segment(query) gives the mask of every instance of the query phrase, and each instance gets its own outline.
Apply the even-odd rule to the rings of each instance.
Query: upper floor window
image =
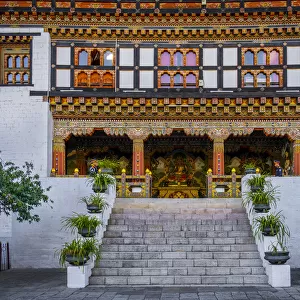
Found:
[[[264,73],[259,73],[257,76],[257,87],[265,87],[267,83],[266,80],[266,74]]]
[[[280,64],[279,59],[279,52],[276,50],[272,50],[270,53],[270,65],[276,65]]]
[[[178,52],[175,52],[174,57],[174,66],[183,66],[183,55],[180,51],[176,51]]]
[[[244,58],[245,59],[244,62],[245,65],[254,65],[254,54],[253,52],[249,50],[249,51],[246,52]]]
[[[83,50],[79,52],[78,57],[78,65],[83,66],[89,65],[88,64],[88,55],[87,51]]]
[[[258,65],[266,65],[267,62],[266,59],[267,56],[265,51],[261,50],[257,53],[257,61]]]
[[[186,65],[189,66],[196,66],[197,64],[197,60],[196,53],[192,51],[189,51],[186,56]]]
[[[110,51],[105,51],[104,54],[104,66],[113,66],[113,53]]]
[[[170,75],[169,75],[165,73],[161,76],[161,86],[164,87],[170,87],[171,82]]]
[[[91,51],[91,65],[100,65],[100,52],[97,50],[95,49]]]
[[[183,76],[181,74],[177,73],[174,77],[174,86],[177,87],[183,87]]]
[[[275,72],[273,72],[272,74],[271,72],[270,79],[270,86],[277,87],[279,86],[279,74]]]
[[[253,87],[254,85],[254,76],[250,73],[246,73],[244,77],[244,86],[247,87]]]
[[[10,85],[15,84],[30,84],[30,64],[29,47],[26,49],[26,45],[21,47],[15,47],[12,45],[8,48],[0,48],[0,56],[1,60],[0,65],[4,66],[0,69],[0,84],[8,84]]]
[[[193,74],[191,73],[187,75],[186,78],[186,87],[196,87],[196,76]]]
[[[161,65],[164,66],[170,66],[171,64],[171,56],[169,52],[168,51],[164,51],[161,55]]]

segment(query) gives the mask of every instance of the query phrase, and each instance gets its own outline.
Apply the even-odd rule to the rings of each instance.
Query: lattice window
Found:
[[[244,60],[245,58],[244,65],[254,65],[254,54],[253,52],[249,50],[250,51],[246,51],[244,58]]]
[[[78,65],[83,66],[89,65],[88,64],[88,52],[84,50],[83,50],[79,52],[78,55]]]
[[[265,73],[262,72],[258,74],[257,77],[257,87],[265,87],[267,83],[267,77]]]
[[[247,87],[254,87],[254,78],[253,74],[249,73],[246,73],[244,77],[244,86]]]
[[[270,53],[270,65],[279,65],[280,63],[280,58],[279,60],[280,56],[279,51],[275,50],[272,50]]]
[[[267,63],[267,55],[265,51],[261,50],[257,53],[257,64],[260,65],[266,65]]]
[[[275,72],[274,72],[270,74],[270,86],[277,87],[279,87],[279,74]]]
[[[0,84],[6,84],[11,85],[18,84],[16,85],[29,84],[30,82],[30,63],[29,44],[27,49],[24,45],[20,46],[14,45],[9,46],[11,47],[6,46],[0,49],[0,56],[1,60],[0,65]]]

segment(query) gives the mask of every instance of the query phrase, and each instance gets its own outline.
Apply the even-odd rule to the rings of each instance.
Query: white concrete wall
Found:
[[[282,213],[286,218],[285,222],[290,230],[291,236],[288,242],[288,249],[290,252],[291,259],[287,263],[293,268],[300,268],[300,253],[299,249],[300,245],[300,236],[299,232],[300,224],[300,177],[271,177],[271,181],[273,186],[277,186],[280,193],[280,200],[277,204],[277,208],[272,210],[272,212],[278,211],[282,211]],[[245,191],[245,182],[246,178],[243,178],[243,186],[242,190]]]
[[[65,242],[69,242],[77,236],[61,229],[61,221],[62,217],[71,216],[73,212],[88,214],[85,204],[80,202],[80,198],[89,195],[93,192],[91,186],[87,186],[85,178],[42,178],[43,187],[52,186],[48,194],[53,201],[53,209],[50,208],[50,204],[44,204],[40,207],[36,208],[34,212],[40,216],[41,221],[29,224],[28,222],[19,223],[13,215],[12,222],[12,238],[2,238],[0,230],[0,240],[10,242],[10,246],[11,262],[12,268],[50,268],[59,267],[58,258],[54,256],[56,249],[60,249]],[[105,219],[103,223],[106,225],[115,199],[115,191],[111,185],[109,192],[107,196],[107,200],[110,204],[110,208],[105,211],[104,216]],[[101,242],[105,226],[100,228],[98,237]]]
[[[50,37],[48,33],[44,33],[42,28],[12,28],[0,27],[0,35],[7,32],[20,33],[24,32],[39,33],[42,35],[33,37],[32,48],[32,80],[33,86],[0,86],[0,109],[1,113],[0,124],[0,150],[2,159],[12,161],[19,165],[23,165],[25,161],[33,162],[36,172],[42,176],[50,175],[52,150],[52,117],[49,111],[49,106],[48,102],[43,102],[43,97],[39,96],[30,97],[30,91],[34,90],[41,91],[48,91],[50,87]]]

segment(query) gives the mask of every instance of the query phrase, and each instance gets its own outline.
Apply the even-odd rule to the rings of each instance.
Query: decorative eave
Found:
[[[28,44],[32,40],[32,36],[20,34],[18,35],[11,35],[9,34],[5,35],[1,34],[0,39],[0,44],[3,43],[13,43]]]
[[[223,119],[240,118],[245,119],[262,118],[262,117],[270,119],[279,118],[299,119],[300,111],[300,97],[270,97],[248,98],[114,98],[92,97],[49,97],[50,108],[54,118],[72,118],[113,119],[117,118],[122,119],[142,119],[144,118],[152,120],[163,119],[201,119],[205,120],[214,119]]]
[[[242,25],[270,25],[299,23],[300,13],[300,5],[291,9],[285,7],[277,10],[266,9],[246,11],[248,9],[232,10],[225,9],[217,11],[201,10],[193,10],[189,13],[180,13],[172,11],[164,13],[159,12],[135,13],[128,13],[116,11],[115,12],[102,10],[99,12],[92,10],[90,12],[73,10],[60,10],[56,8],[47,10],[26,11],[26,8],[20,9],[16,7],[10,8],[5,7],[0,7],[0,24],[9,25],[13,25],[17,24],[22,25],[37,24],[47,26],[55,25],[64,26],[87,26],[91,27],[96,26],[106,26],[110,27],[131,25],[142,26],[180,26],[184,27],[189,26],[213,26],[222,24],[223,26]]]

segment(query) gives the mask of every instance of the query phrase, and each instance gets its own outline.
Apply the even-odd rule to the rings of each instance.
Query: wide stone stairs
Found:
[[[155,285],[159,286],[182,285],[263,285],[267,284],[267,277],[257,250],[246,213],[241,206],[241,199],[133,199],[117,199],[116,203],[103,239],[102,248],[102,257],[98,266],[93,269],[90,281],[90,285]]]

